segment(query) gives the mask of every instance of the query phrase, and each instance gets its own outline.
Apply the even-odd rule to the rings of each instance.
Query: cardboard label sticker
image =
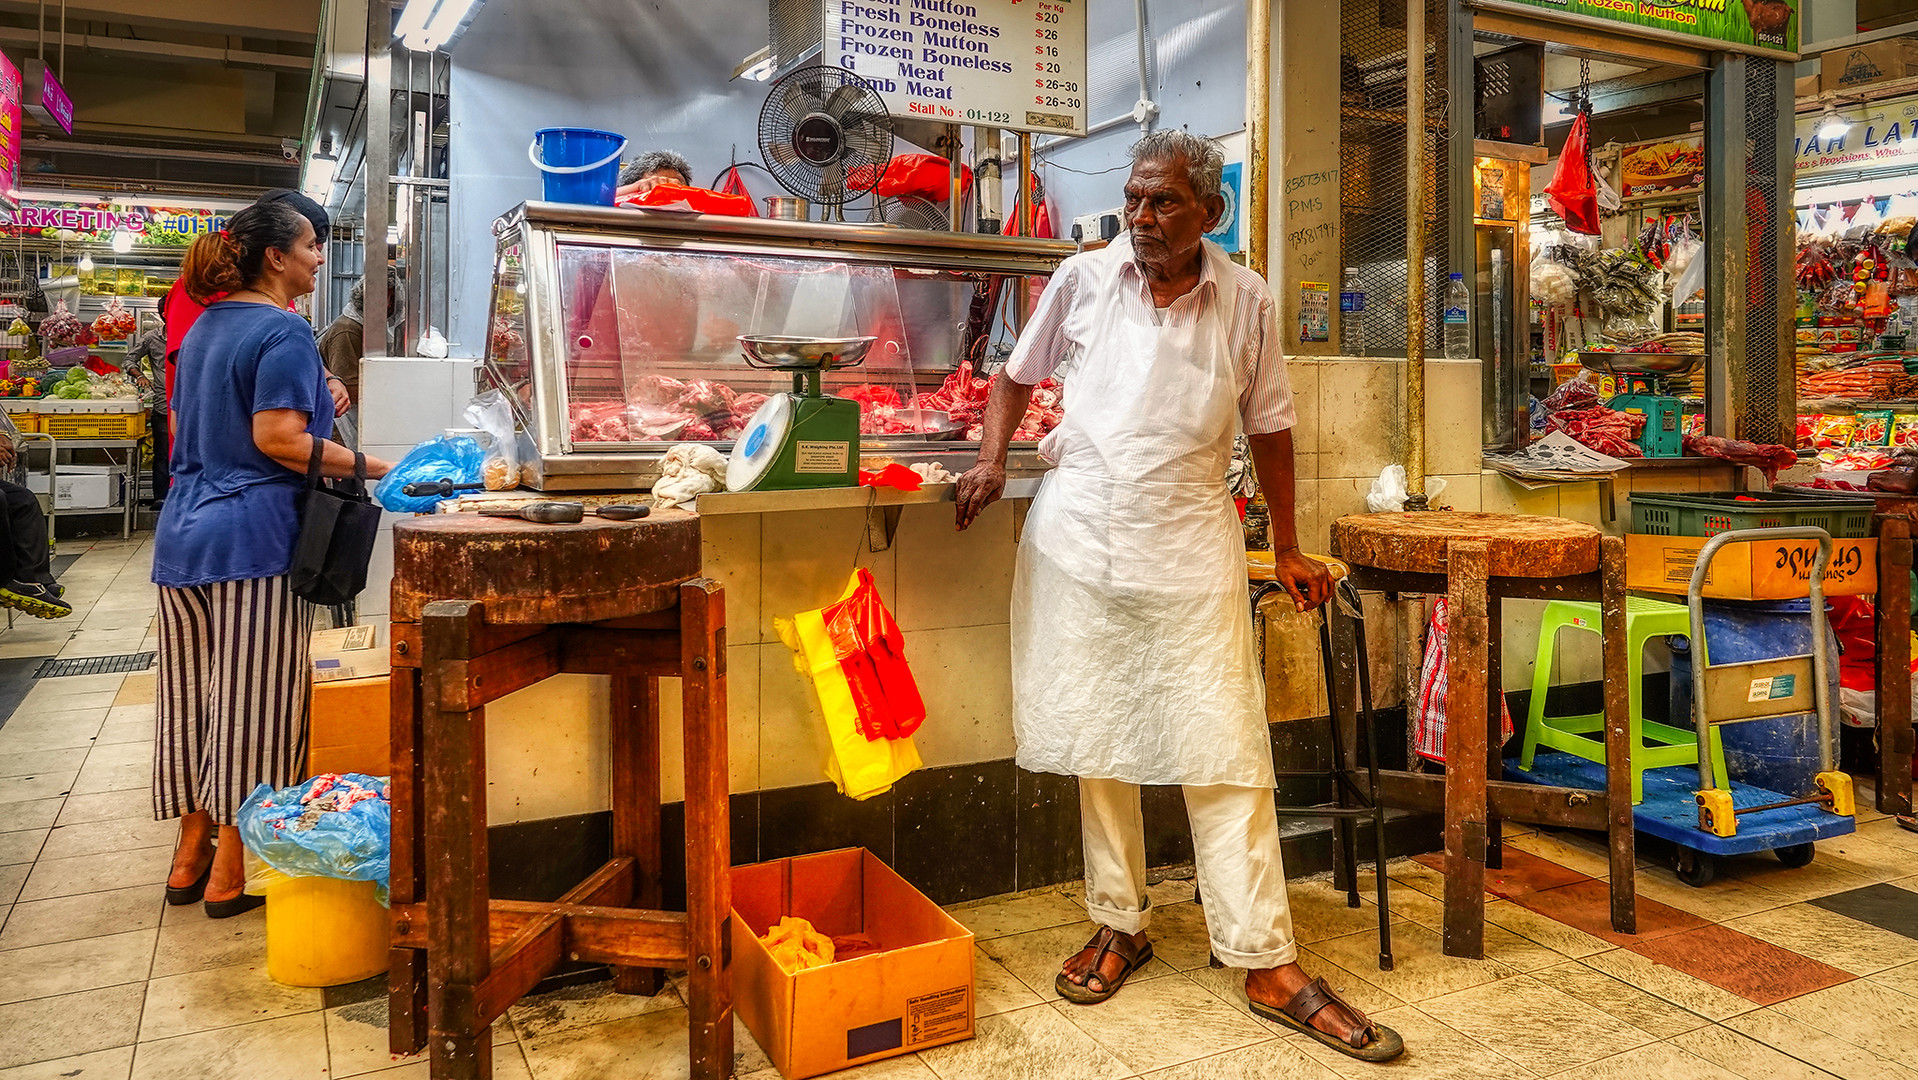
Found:
[[[926,1041],[944,1039],[964,1033],[971,1027],[970,986],[961,985],[950,989],[908,999],[908,1045],[917,1045]]]
[[[842,441],[798,441],[795,446],[794,471],[800,473],[841,473],[845,471],[848,463],[850,444]]]
[[[1748,691],[1748,703],[1754,703],[1791,698],[1795,693],[1795,675],[1780,675],[1755,679],[1751,681]]]

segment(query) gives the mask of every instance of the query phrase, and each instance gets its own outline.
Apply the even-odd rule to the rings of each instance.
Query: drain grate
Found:
[[[33,674],[34,679],[134,672],[143,672],[153,665],[155,653],[150,651],[123,655],[47,660]]]

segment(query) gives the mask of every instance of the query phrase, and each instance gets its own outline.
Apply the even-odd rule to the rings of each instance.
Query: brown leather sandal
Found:
[[[1101,1003],[1116,994],[1133,972],[1151,961],[1155,955],[1149,942],[1142,947],[1134,947],[1130,938],[1108,927],[1101,926],[1081,951],[1096,950],[1086,976],[1087,984],[1073,983],[1062,970],[1055,978],[1055,988],[1059,996],[1074,1004],[1088,1005]],[[1100,969],[1108,953],[1116,955],[1125,963],[1117,977],[1108,981]],[[1089,985],[1092,979],[1099,979],[1102,989],[1095,990]]]
[[[1357,1059],[1372,1062],[1383,1062],[1397,1057],[1404,1052],[1403,1040],[1395,1031],[1371,1021],[1359,1010],[1338,996],[1320,977],[1300,989],[1284,1007],[1276,1009],[1255,1000],[1249,1002],[1252,1011],[1259,1016],[1285,1025],[1310,1036],[1319,1042]],[[1333,1003],[1343,1007],[1357,1019],[1360,1025],[1350,1042],[1313,1027],[1310,1022],[1317,1013]]]

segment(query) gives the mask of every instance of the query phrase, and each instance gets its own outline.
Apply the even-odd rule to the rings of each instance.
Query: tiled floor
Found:
[[[1767,857],[1731,861],[1708,889],[1687,889],[1662,867],[1640,867],[1640,934],[1616,935],[1604,921],[1606,861],[1597,845],[1572,833],[1514,835],[1503,870],[1488,874],[1487,960],[1447,959],[1439,951],[1443,878],[1429,865],[1408,859],[1391,867],[1396,969],[1377,971],[1376,908],[1350,909],[1324,880],[1293,882],[1291,894],[1303,962],[1405,1037],[1409,1050],[1391,1069],[1433,1080],[1549,1076],[1578,1080],[1918,1080],[1918,837],[1867,811],[1856,835],[1823,842],[1812,866],[1788,871]],[[334,1077],[422,1080],[426,1065],[387,1054],[384,1002],[365,986],[326,992],[279,987],[265,977],[262,913],[221,922],[160,903],[174,827],[150,821],[145,778],[153,720],[151,675],[46,679],[0,730],[0,1080],[311,1080]],[[860,1080],[1019,1080],[1150,1077],[1160,1080],[1354,1080],[1383,1074],[1249,1014],[1236,974],[1209,969],[1202,914],[1187,882],[1154,886],[1156,960],[1106,1006],[1077,1008],[1053,996],[1053,973],[1091,931],[1070,888],[978,902],[953,911],[976,935],[977,1039],[842,1074]],[[675,989],[651,999],[615,996],[601,983],[526,1000],[495,1026],[495,1075],[505,1080],[684,1077],[685,1009]],[[151,648],[147,548],[118,542],[67,546],[84,554],[65,579],[79,613],[61,624],[22,620],[0,635],[0,657],[103,655]],[[741,1026],[736,1069],[751,1080],[778,1076]]]

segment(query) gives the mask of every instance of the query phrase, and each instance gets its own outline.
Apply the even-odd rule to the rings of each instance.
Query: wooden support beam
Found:
[[[1447,771],[1444,792],[1445,881],[1443,951],[1447,956],[1483,958],[1483,890],[1487,836],[1487,731],[1489,622],[1487,588],[1490,545],[1484,541],[1452,541],[1448,547],[1448,610],[1450,622],[1447,653],[1446,738]]]
[[[492,952],[492,969],[481,982],[476,993],[478,1018],[483,1025],[489,1025],[503,1015],[511,1005],[534,988],[540,980],[557,967],[562,959],[565,935],[564,917],[554,913],[549,913],[530,922]]]
[[[662,630],[603,630],[596,627],[561,627],[561,670],[567,673],[645,677],[678,676],[681,672],[681,649],[679,633]]]
[[[469,647],[477,658],[520,641],[548,632],[549,627],[541,625],[499,624],[484,624],[473,631]],[[422,661],[421,630],[419,623],[394,622],[389,627],[389,646],[393,667],[419,667]],[[454,659],[471,659],[474,657],[458,657]]]
[[[1908,814],[1912,812],[1914,736],[1910,696],[1911,627],[1912,613],[1910,586],[1913,559],[1912,520],[1899,514],[1878,516],[1879,593],[1877,598],[1876,651],[1880,742],[1879,769],[1876,786],[1876,810],[1886,814]]]

